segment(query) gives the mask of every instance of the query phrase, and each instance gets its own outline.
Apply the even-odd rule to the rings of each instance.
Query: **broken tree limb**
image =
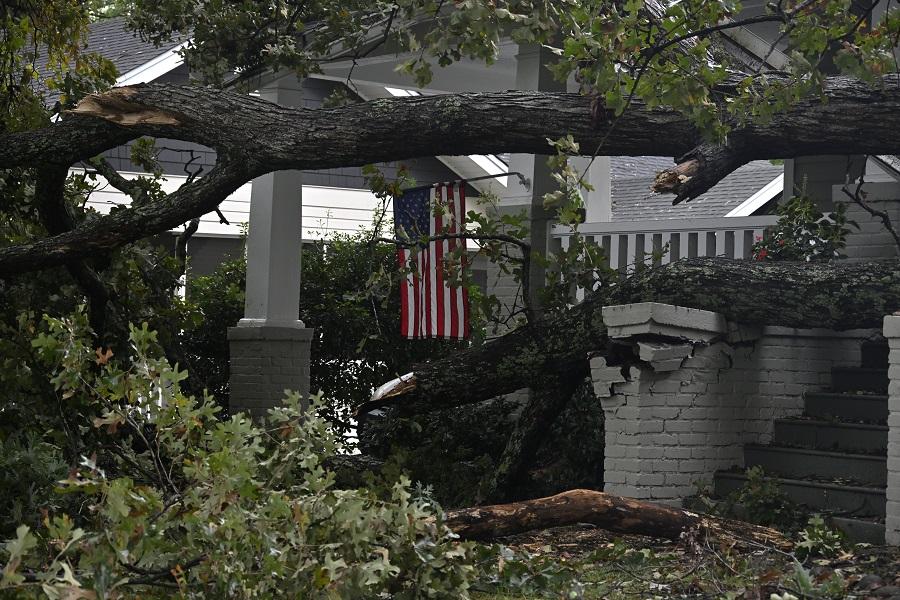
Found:
[[[740,521],[724,519],[685,510],[584,489],[575,489],[549,497],[506,504],[475,507],[448,511],[443,522],[462,539],[489,540],[534,530],[585,523],[616,533],[641,535],[675,540],[698,534],[720,539],[750,542],[789,551],[792,545],[781,533],[773,529]]]
[[[746,158],[747,154],[737,148],[732,140],[729,144],[721,145],[703,144],[678,159],[676,166],[658,173],[651,188],[654,192],[676,194],[673,205],[696,198],[710,189],[735,170],[748,162]]]
[[[640,272],[612,286],[599,289],[573,308],[547,315],[508,334],[477,347],[414,368],[414,375],[393,393],[360,405],[360,414],[384,405],[404,406],[408,412],[422,412],[472,403],[541,384],[548,376],[583,378],[588,375],[587,354],[591,352],[603,353],[609,344],[601,313],[603,306],[652,301],[708,310],[722,314],[729,321],[750,325],[776,325],[800,328],[824,328],[840,330],[881,326],[884,316],[900,309],[900,263],[894,260],[853,263],[842,262],[800,263],[747,261],[713,258],[687,259]]]

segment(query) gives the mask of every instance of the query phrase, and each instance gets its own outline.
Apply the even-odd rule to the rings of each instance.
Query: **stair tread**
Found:
[[[773,480],[781,484],[811,487],[822,489],[829,489],[841,491],[848,491],[885,496],[885,487],[881,486],[874,486],[855,483],[849,484],[836,483],[832,481],[824,481],[810,478],[800,479],[770,475],[766,475],[767,479]],[[744,472],[717,471],[715,476],[724,478],[744,481],[748,479]]]
[[[889,396],[885,394],[865,393],[844,392],[824,391],[818,391],[814,392],[805,392],[806,397],[844,398],[848,399],[884,402],[888,401]]]
[[[789,424],[814,427],[838,427],[850,429],[855,429],[877,431],[889,431],[889,426],[875,423],[862,423],[854,421],[828,420],[806,417],[789,417],[774,419],[775,422],[789,423]]]
[[[883,455],[867,452],[861,452],[849,450],[825,450],[795,446],[776,445],[746,444],[744,448],[768,451],[784,452],[796,454],[803,454],[835,458],[849,457],[855,459],[861,459],[882,462],[886,462],[886,451]]]

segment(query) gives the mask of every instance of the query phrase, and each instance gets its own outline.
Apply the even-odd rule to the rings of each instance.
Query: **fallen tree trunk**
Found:
[[[463,539],[490,540],[528,531],[584,523],[591,524],[614,533],[635,534],[677,540],[694,535],[698,535],[738,542],[752,542],[789,551],[791,544],[780,532],[773,529],[739,521],[718,518],[689,511],[585,489],[575,489],[549,497],[512,503],[468,508],[446,512],[445,524]]]
[[[184,192],[104,215],[63,234],[0,249],[0,276],[4,277],[72,262],[165,231],[215,209],[232,192],[255,177],[278,169],[310,170],[343,167],[433,155],[436,147],[449,156],[508,152],[547,153],[546,139],[569,135],[584,148],[595,148],[602,142],[605,155],[643,155],[684,156],[662,187],[683,199],[698,196],[732,170],[751,160],[829,154],[891,154],[897,150],[900,115],[900,84],[893,75],[886,75],[874,85],[849,77],[827,77],[822,92],[791,104],[764,123],[736,124],[723,148],[702,144],[703,136],[687,117],[663,106],[648,107],[635,97],[621,116],[586,95],[521,91],[431,95],[370,101],[336,108],[310,109],[281,107],[241,93],[201,87],[158,84],[125,87],[87,97],[62,120],[37,130],[0,133],[0,168],[52,163],[67,167],[144,135],[193,142],[217,150],[217,167],[204,177],[218,180],[206,185],[192,185]],[[715,93],[730,94],[745,78],[738,75],[721,85]]]
[[[870,327],[880,328],[884,316],[900,309],[900,262],[893,260],[858,263],[831,262],[813,263],[764,262],[695,257],[637,273],[615,285],[599,289],[575,307],[541,319],[473,349],[415,367],[413,378],[359,407],[360,414],[384,405],[398,405],[410,412],[421,412],[473,403],[526,387],[538,386],[549,376],[584,378],[588,374],[587,353],[605,351],[609,344],[601,313],[603,306],[651,301],[715,311],[734,322],[750,325],[776,325],[801,328],[827,328],[837,330]]]
[[[519,418],[495,467],[485,475],[481,483],[477,498],[479,505],[488,502],[501,502],[513,499],[511,492],[518,487],[553,422],[561,414],[572,395],[576,386],[583,380],[575,379],[564,380],[554,377],[547,377],[540,387],[530,390],[529,398]]]

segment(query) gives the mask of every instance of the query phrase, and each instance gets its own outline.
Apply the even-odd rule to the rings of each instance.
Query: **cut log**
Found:
[[[479,540],[491,540],[528,531],[584,523],[591,524],[614,533],[633,534],[676,540],[693,535],[707,536],[715,539],[760,544],[785,550],[791,549],[792,545],[781,533],[773,529],[735,520],[730,520],[586,489],[575,489],[549,497],[512,503],[477,507],[448,511],[444,523],[462,539]]]

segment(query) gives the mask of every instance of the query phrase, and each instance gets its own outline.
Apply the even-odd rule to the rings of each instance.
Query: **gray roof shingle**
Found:
[[[670,157],[644,156],[615,156],[610,158],[610,173],[612,180],[651,177],[656,175],[658,172],[674,166],[674,160]]]
[[[176,37],[158,47],[151,42],[142,40],[138,35],[127,29],[124,16],[99,20],[90,24],[84,51],[96,53],[113,62],[120,77],[180,44],[188,38],[184,36]],[[41,74],[38,81],[43,82],[47,69],[47,56],[43,52],[37,56],[34,65],[37,72]],[[57,94],[49,94],[50,100],[54,100]]]
[[[116,66],[120,76],[162,54],[186,40],[185,36],[175,38],[157,47],[151,42],[143,40],[133,32],[127,30],[124,17],[116,17],[97,21],[91,24],[87,47],[88,51],[98,53],[113,62]]]
[[[754,161],[740,168],[731,174],[706,193],[691,201],[672,206],[673,194],[655,194],[649,191],[655,177],[649,176],[617,179],[614,177],[612,183],[612,221],[621,221],[677,219],[704,217],[722,217],[750,197],[783,172],[783,165],[774,165],[767,161]]]

